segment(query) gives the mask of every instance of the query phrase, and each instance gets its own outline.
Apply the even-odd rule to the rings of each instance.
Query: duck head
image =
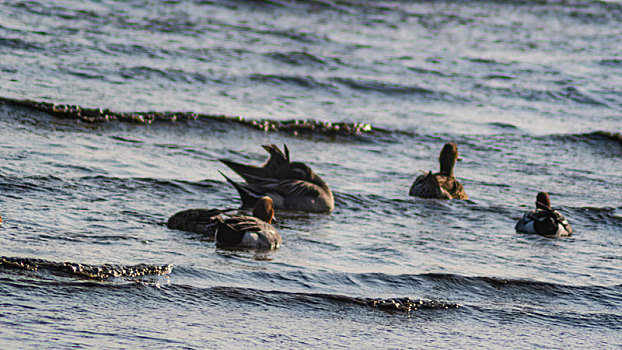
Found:
[[[539,209],[546,209],[550,210],[550,199],[548,193],[544,192],[540,192],[537,194],[536,201],[536,208]]]
[[[274,177],[281,179],[293,179],[309,181],[314,177],[314,173],[306,164],[299,162],[292,162],[280,167],[276,173]]]
[[[441,152],[439,157],[440,167],[440,173],[450,176],[454,176],[453,170],[457,160],[460,160],[458,151],[456,143],[451,142],[445,144]]]
[[[264,196],[257,200],[254,207],[252,215],[268,223],[271,223],[274,216],[273,201],[270,197]]]

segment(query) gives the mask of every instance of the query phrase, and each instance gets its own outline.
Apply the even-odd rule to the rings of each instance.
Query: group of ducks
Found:
[[[227,214],[235,209],[191,209],[178,212],[168,220],[167,227],[201,234],[214,239],[218,247],[227,248],[271,249],[278,248],[283,240],[272,224],[275,208],[279,209],[320,213],[333,211],[334,201],[332,192],[328,185],[304,163],[291,161],[287,145],[282,152],[275,144],[261,146],[271,155],[262,166],[247,165],[224,159],[219,160],[243,178],[247,183],[237,183],[221,173],[226,180],[238,191],[242,200],[242,209],[253,209],[252,216]],[[455,162],[460,160],[457,145],[451,142],[445,144],[439,156],[440,171],[436,173],[429,172],[416,178],[408,195],[425,198],[450,199],[469,199],[461,183],[454,177]],[[548,194],[540,191],[536,198],[536,209],[526,213],[515,226],[516,232],[552,236],[570,236],[573,230],[563,215],[551,208]]]

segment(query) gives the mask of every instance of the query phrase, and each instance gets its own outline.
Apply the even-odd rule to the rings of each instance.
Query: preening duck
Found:
[[[536,202],[536,209],[525,213],[515,226],[515,230],[520,233],[535,234],[546,236],[570,236],[572,233],[572,228],[564,216],[556,210],[552,210],[550,206],[550,199],[548,193],[544,192],[537,193]]]
[[[169,218],[167,222],[167,227],[170,229],[174,229],[201,234],[213,239],[216,231],[217,221],[222,220],[222,214],[235,209],[226,209],[222,210],[216,209],[206,209],[200,208],[198,209],[190,209],[178,212]]]
[[[222,162],[246,180],[246,184],[237,183],[221,173],[225,178],[229,182],[234,186],[241,196],[243,208],[251,208],[260,197],[267,196],[273,200],[274,207],[278,209],[295,210],[311,212],[330,212],[334,207],[334,200],[332,192],[328,185],[304,163],[298,162],[291,162],[289,158],[289,152],[285,146],[285,153],[281,152],[276,145],[263,146],[270,154],[270,158],[262,167],[258,167],[240,164],[226,159],[221,159]]]
[[[224,220],[221,219],[216,221],[217,225],[215,237],[217,246],[224,248],[274,249],[279,247],[282,241],[281,236],[271,224],[274,215],[273,202],[271,198],[266,196],[259,199],[256,203],[253,210],[253,216],[248,216],[236,215]]]
[[[445,144],[440,154],[439,160],[440,166],[440,172],[433,174],[431,170],[428,174],[418,176],[415,180],[409,191],[409,195],[425,198],[452,199],[469,199],[461,183],[455,178],[453,170],[455,166],[456,161],[460,160],[456,143],[451,142]]]

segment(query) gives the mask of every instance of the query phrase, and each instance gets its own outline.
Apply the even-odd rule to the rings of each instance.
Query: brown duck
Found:
[[[261,197],[254,205],[252,216],[240,215],[229,215],[225,213],[235,209],[189,209],[177,213],[170,218],[167,223],[168,228],[198,233],[216,240],[217,247],[232,248],[271,249],[278,248],[281,243],[281,236],[271,224],[274,216],[273,202],[270,197]]]
[[[271,224],[274,215],[273,202],[270,197],[265,196],[256,201],[253,211],[253,216],[236,215],[224,220],[217,220],[217,225],[215,237],[216,245],[223,248],[236,248],[259,249],[266,250],[278,248],[282,242],[282,238],[278,232]]]
[[[433,174],[431,170],[428,174],[418,176],[415,180],[409,191],[409,195],[425,198],[452,199],[467,199],[469,198],[460,182],[455,178],[453,170],[457,160],[460,160],[457,145],[452,142],[445,144],[440,154],[439,160],[440,164],[440,171]]]
[[[269,196],[274,202],[274,207],[278,209],[293,210],[311,212],[330,212],[334,207],[334,198],[331,190],[321,177],[313,172],[306,164],[299,162],[290,162],[289,150],[285,147],[285,153],[281,152],[275,145],[262,146],[270,153],[270,157],[264,165],[260,167],[241,164],[225,159],[219,160],[233,170],[246,180],[246,184],[236,182],[221,173],[226,180],[231,183],[241,196],[242,202],[242,208],[252,208],[256,201],[263,196]]]

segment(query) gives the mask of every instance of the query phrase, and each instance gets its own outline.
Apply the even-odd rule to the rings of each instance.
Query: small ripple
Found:
[[[268,56],[276,61],[296,66],[303,66],[307,67],[311,65],[318,66],[323,66],[327,64],[327,62],[309,53],[305,52],[289,52],[283,53],[277,52],[267,54]]]

